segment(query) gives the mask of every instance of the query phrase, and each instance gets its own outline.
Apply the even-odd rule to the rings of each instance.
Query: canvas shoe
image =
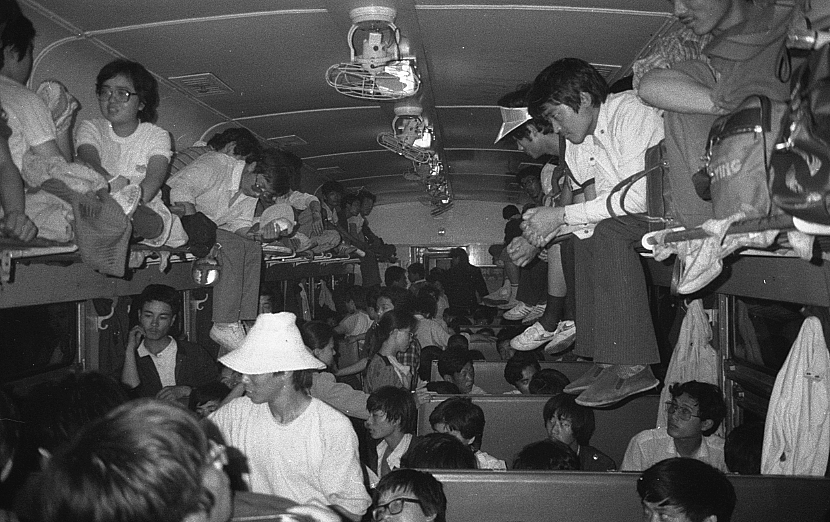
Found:
[[[545,353],[552,354],[560,353],[570,347],[575,340],[576,332],[575,322],[571,320],[564,320],[559,322],[556,330],[552,338],[544,348]]]
[[[532,308],[526,304],[520,301],[517,301],[517,304],[511,309],[504,313],[503,317],[507,320],[520,320],[527,316],[532,310]]]
[[[245,338],[244,328],[240,322],[234,323],[214,323],[209,333],[210,338],[220,345],[220,356],[235,350],[241,345]]]
[[[522,319],[522,324],[531,324],[535,322],[545,314],[546,304],[537,304],[532,307],[530,313]]]
[[[510,340],[510,346],[514,349],[520,351],[530,351],[535,349],[549,341],[556,333],[545,330],[539,322],[535,322],[534,324],[526,329],[519,335]]]
[[[637,365],[633,366],[619,365],[614,365],[605,369],[595,381],[576,398],[576,404],[588,407],[602,407],[612,405],[630,396],[650,390],[658,386],[659,382],[654,376],[649,365]]]
[[[505,280],[504,284],[497,290],[489,294],[482,299],[486,304],[491,305],[504,304],[510,300],[511,294],[511,285],[509,280]]]
[[[588,388],[600,375],[605,369],[612,366],[608,364],[600,364],[594,363],[589,370],[565,387],[563,391],[570,394],[579,394]]]
[[[521,302],[515,299],[515,297],[511,297],[507,302],[500,304],[495,305],[495,307],[501,310],[509,310],[515,307],[521,303]]]

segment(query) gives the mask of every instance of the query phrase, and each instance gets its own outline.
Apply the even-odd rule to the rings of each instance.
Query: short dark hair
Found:
[[[418,500],[422,510],[427,517],[434,517],[434,522],[446,522],[446,512],[447,500],[441,483],[428,473],[410,469],[396,469],[383,476],[376,486],[373,495],[373,505],[376,505],[384,493],[400,491],[414,495]]]
[[[373,334],[373,338],[369,341],[374,352],[369,356],[373,355],[379,351],[383,344],[394,330],[408,328],[412,331],[417,325],[417,321],[413,315],[406,311],[396,308],[384,314],[378,322],[377,327],[372,330]]]
[[[308,394],[308,390],[311,388],[313,381],[313,376],[316,370],[310,369],[305,369],[301,370],[294,370],[292,377],[292,384],[295,390]]]
[[[530,367],[534,368],[537,372],[541,370],[541,367],[538,360],[534,355],[523,352],[518,352],[505,362],[504,377],[507,382],[512,385],[522,379],[522,373],[525,368]]]
[[[400,281],[406,281],[406,270],[402,267],[395,265],[387,267],[384,273],[384,282],[387,288],[393,286],[393,283]]]
[[[341,203],[341,207],[345,208],[351,205],[356,202],[360,203],[360,199],[358,195],[353,193],[348,193],[343,196]]]
[[[368,190],[364,189],[361,189],[357,194],[358,197],[361,202],[368,199],[372,201],[372,202],[376,202],[377,196]]]
[[[729,522],[736,504],[736,497],[733,485],[720,471],[705,463],[695,459],[678,457],[661,461],[644,471],[637,482],[637,491],[642,501],[677,507],[693,522],[702,522],[709,516],[716,516],[718,522]]]
[[[439,355],[438,364],[439,375],[443,377],[447,375],[453,376],[462,370],[465,365],[473,360],[469,351],[458,348],[448,348]]]
[[[477,459],[472,449],[452,435],[444,433],[430,433],[415,439],[409,449],[401,459],[401,467],[408,468],[433,469],[477,469]]]
[[[514,205],[510,204],[503,207],[502,212],[503,219],[507,220],[516,215],[520,214],[519,209]]]
[[[459,334],[453,334],[448,338],[447,345],[447,349],[452,349],[469,350],[469,341],[465,335]]]
[[[270,148],[263,152],[254,170],[256,173],[263,174],[268,181],[274,194],[279,197],[287,194],[292,188],[295,177],[299,171],[292,164],[292,160],[287,153],[278,149]]]
[[[466,250],[460,247],[455,247],[449,250],[449,257],[452,259],[459,259],[462,264],[469,264],[469,256]]]
[[[570,380],[561,372],[553,368],[544,368],[535,373],[528,386],[530,394],[545,395],[555,395],[561,393],[566,386],[570,384]]]
[[[541,174],[542,166],[538,165],[526,165],[519,170],[516,174],[516,181],[521,186],[525,178],[531,177],[539,182],[541,179]]]
[[[726,415],[726,407],[721,390],[718,386],[693,380],[683,383],[676,383],[670,386],[669,390],[673,400],[684,394],[688,395],[698,403],[698,415],[701,421],[712,420],[712,425],[709,429],[702,432],[705,437],[715,433]]]
[[[581,470],[579,457],[571,448],[562,442],[549,440],[543,440],[526,445],[518,454],[513,464],[513,470]]]
[[[82,429],[71,443],[52,457],[44,473],[39,519],[48,522],[114,522],[124,520],[139,522],[180,522],[190,514],[208,510],[209,501],[203,483],[203,473],[208,461],[209,449],[207,438],[195,418],[181,407],[153,399],[141,399],[121,406]]]
[[[231,390],[226,384],[218,381],[213,381],[193,388],[188,401],[188,409],[195,412],[200,404],[215,400],[220,402],[227,397]]]
[[[378,297],[383,297],[389,299],[392,303],[395,309],[405,311],[411,313],[415,313],[415,296],[407,290],[396,286],[389,287],[385,287],[380,290]]]
[[[366,310],[367,306],[366,295],[366,291],[363,287],[356,285],[349,285],[344,290],[344,298],[346,302],[353,301],[357,310]]]
[[[133,61],[119,58],[108,63],[100,70],[96,78],[96,92],[100,92],[105,81],[120,75],[124,76],[132,82],[140,101],[144,106],[137,113],[139,121],[153,123],[158,119],[157,111],[160,100],[158,83],[153,75],[140,63]]]
[[[437,301],[427,292],[419,292],[416,298],[415,303],[416,311],[428,319],[434,318],[436,316],[437,308]]]
[[[231,142],[235,143],[234,150],[234,154],[244,157],[246,162],[257,161],[262,151],[262,146],[252,132],[247,129],[240,127],[233,127],[213,135],[206,144],[217,152]]]
[[[392,386],[382,386],[371,393],[368,397],[366,407],[369,412],[380,411],[386,413],[386,419],[390,422],[394,422],[399,421],[401,432],[405,433],[414,434],[417,428],[417,406],[411,393],[407,390]]]
[[[407,272],[412,275],[420,279],[425,279],[425,269],[423,264],[418,262],[409,264],[407,268]]]
[[[468,397],[452,397],[440,403],[430,414],[429,419],[431,426],[441,423],[446,425],[451,430],[457,431],[466,439],[472,439],[479,444],[484,431],[485,423],[484,411]]]
[[[331,193],[337,193],[341,195],[345,195],[345,190],[342,184],[336,181],[331,180],[326,182],[321,185],[320,190],[321,195],[325,196]]]
[[[181,297],[179,292],[171,286],[160,284],[150,284],[144,288],[142,292],[137,298],[135,304],[135,309],[139,314],[146,303],[154,301],[162,302],[169,305],[174,315],[178,316],[181,310]]]
[[[527,95],[529,112],[532,117],[542,119],[545,104],[564,105],[570,107],[574,112],[578,112],[581,104],[581,93],[587,93],[591,98],[593,107],[598,107],[607,100],[609,92],[609,86],[601,74],[589,63],[576,58],[563,58],[546,67],[535,79],[531,88]]]
[[[8,22],[2,29],[2,49],[11,48],[18,56],[18,61],[22,60],[25,55],[33,48],[34,39],[36,35],[36,31],[32,22],[20,12],[19,7],[15,10],[10,5],[8,11],[12,11],[8,19],[3,20]],[[13,5],[17,7],[16,2],[7,2]],[[0,61],[0,68],[3,64]]]
[[[516,141],[530,137],[531,127],[542,133],[547,134],[553,132],[552,127],[544,120],[533,118],[522,125],[516,128],[503,137],[501,141],[507,138],[512,138]],[[501,107],[512,108],[525,108],[528,106],[527,95],[533,85],[529,83],[518,86],[516,90],[503,96],[497,101],[497,105]]]
[[[543,408],[543,420],[546,426],[548,422],[559,419],[570,421],[574,437],[580,446],[584,446],[588,445],[595,430],[595,415],[592,409],[582,406],[576,403],[576,396],[565,393],[560,393],[547,401]]]
[[[748,422],[734,428],[726,438],[724,446],[724,460],[729,471],[743,475],[760,475],[763,449],[764,429],[764,422]]]
[[[305,322],[299,328],[303,341],[306,347],[313,352],[315,350],[322,350],[334,338],[334,332],[331,326],[324,322],[319,320]]]

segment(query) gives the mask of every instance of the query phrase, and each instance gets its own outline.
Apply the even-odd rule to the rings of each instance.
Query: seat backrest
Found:
[[[436,470],[432,473],[442,483],[448,500],[447,519],[456,522],[505,521],[537,521],[560,520],[571,522],[612,522],[641,520],[642,512],[635,485],[640,473],[623,473],[619,472],[599,473],[566,471],[532,472],[454,471]],[[822,522],[830,509],[830,478],[728,475],[736,491],[737,505],[731,522],[776,522],[783,521]]]
[[[502,394],[516,389],[504,380],[505,361],[487,361],[473,361],[475,372],[475,384],[491,394]],[[573,381],[587,371],[592,365],[588,362],[554,362],[542,361],[539,365],[543,368],[552,368],[561,372]],[[442,380],[437,368],[437,361],[433,361],[431,376],[432,381]]]
[[[470,397],[484,412],[486,424],[481,449],[497,458],[505,460],[510,467],[515,456],[526,444],[547,438],[542,416],[543,407],[551,396],[533,395],[475,395]],[[634,398],[613,408],[595,410],[596,430],[590,444],[614,459],[620,465],[629,441],[638,432],[655,427],[659,396],[647,395]],[[432,432],[429,415],[439,403],[453,396],[437,395],[429,402],[419,406],[417,434],[422,435]]]

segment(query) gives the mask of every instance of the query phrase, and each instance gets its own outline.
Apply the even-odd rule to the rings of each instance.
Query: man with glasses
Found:
[[[445,522],[447,501],[442,484],[428,473],[411,469],[399,469],[389,473],[382,478],[375,489],[373,506],[371,512],[373,521],[394,520],[404,522]]]
[[[711,384],[694,381],[690,381],[681,384],[677,383],[670,386],[671,401],[665,403],[667,414],[667,426],[643,431],[633,437],[628,446],[620,471],[642,471],[665,459],[676,457],[694,458],[725,472],[727,468],[724,459],[724,440],[720,436],[714,435],[726,414],[726,408],[720,388]]]

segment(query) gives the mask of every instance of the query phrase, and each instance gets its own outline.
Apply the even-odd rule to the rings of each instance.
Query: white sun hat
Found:
[[[219,362],[231,369],[241,373],[249,375],[309,369],[323,369],[327,366],[311,354],[304,344],[299,330],[296,325],[296,316],[288,311],[275,314],[266,313],[259,315],[254,325],[239,348],[220,358]]]
[[[511,132],[532,119],[526,107],[509,108],[507,107],[500,107],[503,123],[494,144],[497,143],[503,139]]]

